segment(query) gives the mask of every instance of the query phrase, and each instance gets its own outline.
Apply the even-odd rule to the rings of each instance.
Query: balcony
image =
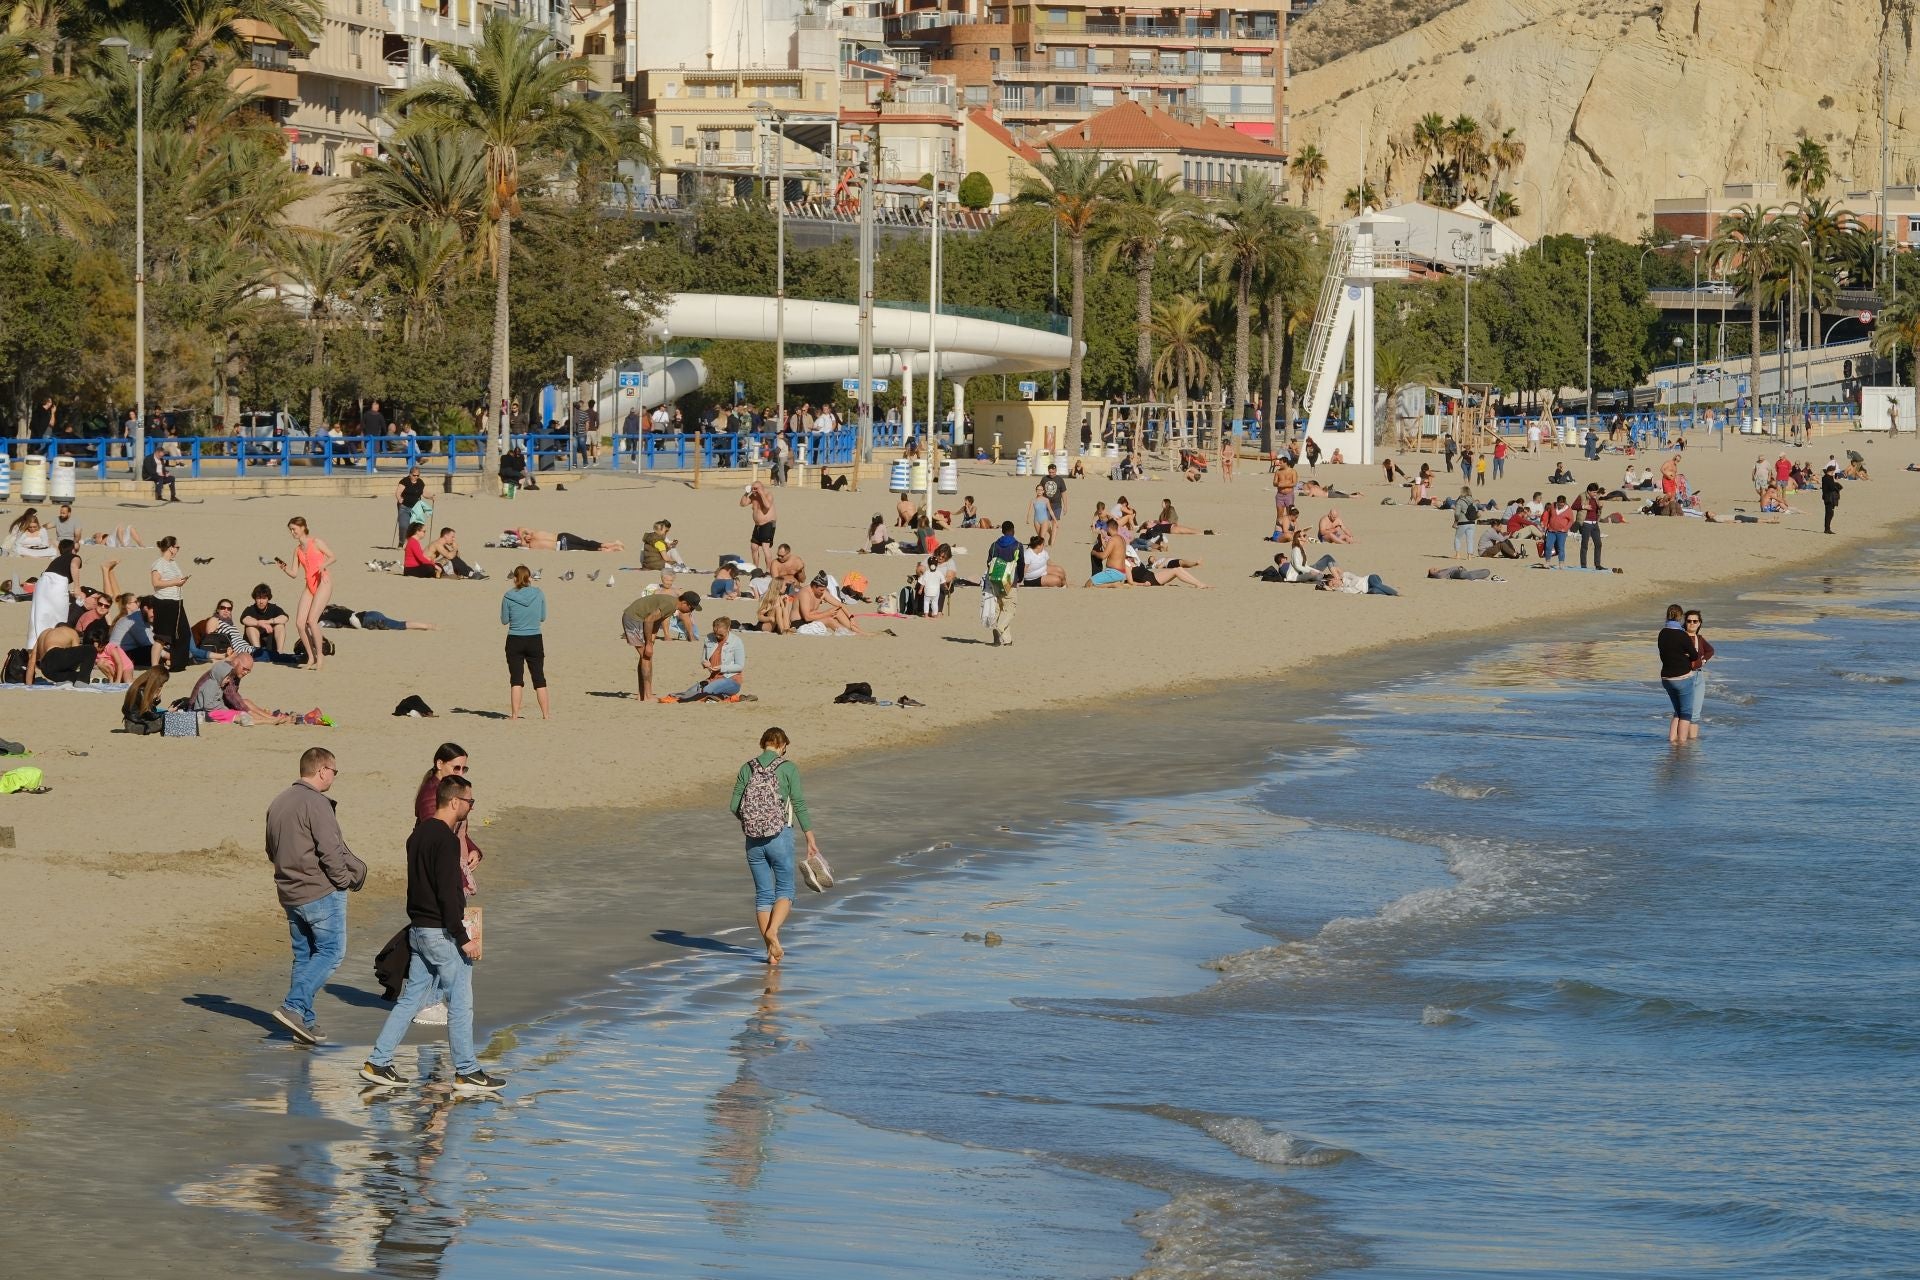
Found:
[[[228,86],[237,93],[250,94],[259,99],[293,101],[299,98],[297,74],[291,70],[263,67],[244,63],[233,69]]]
[[[1271,78],[1271,70],[1246,71],[1241,69],[1207,68],[1140,63],[1130,63],[1107,67],[1061,66],[1050,62],[1001,60],[993,65],[994,78],[1002,80],[1132,80],[1154,82],[1183,83],[1197,79],[1253,81],[1265,81]]]
[[[1069,43],[1085,37],[1152,41],[1157,43],[1197,41],[1263,43],[1279,39],[1277,27],[1243,23],[1232,23],[1222,26],[1176,26],[1098,21],[1089,21],[1081,24],[1039,23],[1030,24],[1033,37],[1037,41]]]

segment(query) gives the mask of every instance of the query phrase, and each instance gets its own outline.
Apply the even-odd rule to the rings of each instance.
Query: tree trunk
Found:
[[[1280,397],[1279,401],[1280,409],[1279,428],[1290,443],[1292,436],[1292,386],[1295,357],[1295,340],[1290,324],[1281,324],[1279,372]]]
[[[1243,264],[1236,273],[1236,339],[1234,365],[1232,420],[1238,421],[1248,398],[1250,371],[1250,305],[1251,267]]]
[[[1272,348],[1268,361],[1268,387],[1259,448],[1262,453],[1270,455],[1274,452],[1277,435],[1276,421],[1280,405],[1282,349],[1284,331],[1286,327],[1284,312],[1284,295],[1277,293],[1269,301],[1269,332]]]
[[[498,221],[498,252],[492,362],[489,386],[489,418],[494,425],[495,450],[503,456],[507,450],[508,431],[500,428],[501,407],[509,398],[509,336],[510,328],[509,283],[512,215],[503,207]]]
[[[1750,301],[1750,365],[1748,407],[1749,415],[1757,421],[1759,416],[1760,329],[1759,304],[1756,287]]]
[[[1136,350],[1135,395],[1137,400],[1144,402],[1150,398],[1152,350],[1151,318],[1152,284],[1156,252],[1150,248],[1142,257],[1136,271]]]
[[[324,400],[322,387],[325,352],[325,325],[315,320],[313,372],[309,395],[307,429],[309,436],[323,433]]]
[[[1069,405],[1063,435],[1058,444],[1064,446],[1066,439],[1075,437],[1083,414],[1083,358],[1085,263],[1085,236],[1075,235],[1070,238],[1071,276],[1070,360]]]

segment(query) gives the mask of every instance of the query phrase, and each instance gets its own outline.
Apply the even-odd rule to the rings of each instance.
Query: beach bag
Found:
[[[779,835],[787,825],[786,806],[779,793],[777,774],[779,762],[763,766],[757,759],[748,762],[750,774],[738,811],[744,834],[749,839],[766,839]]]
[[[163,736],[168,738],[195,737],[199,736],[200,714],[194,711],[169,709],[163,715]]]
[[[1010,594],[1014,584],[1015,565],[1013,561],[1001,559],[994,559],[989,562],[986,571],[986,584],[991,595],[998,599],[1004,599]]]

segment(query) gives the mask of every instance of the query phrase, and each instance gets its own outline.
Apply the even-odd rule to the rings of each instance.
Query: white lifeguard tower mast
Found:
[[[1331,252],[1309,342],[1306,438],[1316,441],[1324,457],[1340,447],[1345,462],[1369,465],[1375,458],[1374,287],[1378,281],[1408,278],[1405,246],[1404,220],[1375,212],[1369,205],[1356,218],[1341,224]],[[1327,419],[1349,335],[1353,344],[1353,431],[1329,433]]]

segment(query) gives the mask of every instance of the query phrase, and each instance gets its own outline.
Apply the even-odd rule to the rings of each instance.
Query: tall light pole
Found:
[[[926,458],[926,511],[932,513],[939,453],[938,441],[939,383],[937,326],[942,285],[941,228],[942,218],[942,192],[947,172],[947,156],[940,154],[935,156],[931,200],[929,304],[927,399],[928,427]]]
[[[857,460],[864,464],[873,462],[874,376],[873,348],[874,242],[873,203],[878,141],[877,127],[870,127],[861,141],[861,181],[859,199],[859,374],[862,384],[858,415]],[[860,470],[855,467],[856,485]]]
[[[1585,414],[1590,422],[1593,408],[1593,335],[1592,304],[1593,288],[1592,277],[1594,253],[1592,241],[1587,239],[1585,251],[1587,270],[1586,332],[1586,391]]]
[[[1471,274],[1472,266],[1478,259],[1477,244],[1472,231],[1458,230],[1451,233],[1456,259],[1462,269],[1464,286],[1463,295],[1463,367],[1461,382],[1463,410],[1467,400],[1466,385],[1470,378],[1470,318]]]
[[[99,41],[100,48],[124,51],[134,65],[136,86],[136,243],[134,274],[136,314],[135,327],[135,381],[136,419],[133,434],[131,466],[136,479],[141,475],[145,453],[146,415],[144,269],[144,68],[152,55],[151,49],[133,46],[123,37],[110,37]]]
[[[764,126],[770,125],[777,130],[775,144],[775,182],[774,200],[776,216],[776,328],[775,403],[779,428],[786,425],[784,353],[785,251],[784,123],[786,116],[765,99],[757,99],[750,106],[757,120]]]

